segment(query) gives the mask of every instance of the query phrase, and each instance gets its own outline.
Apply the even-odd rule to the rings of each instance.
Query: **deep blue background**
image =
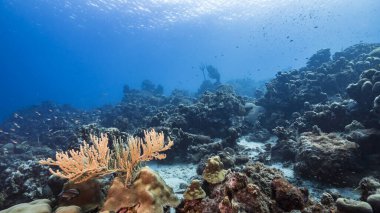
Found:
[[[333,0],[329,1],[317,0],[298,0],[276,1],[252,0],[254,4],[248,5],[246,0],[223,4],[223,0],[202,1],[186,4],[176,0],[147,0],[135,1],[111,0],[107,1],[93,0],[6,0],[0,2],[0,120],[16,110],[44,100],[51,100],[61,103],[68,103],[77,107],[89,108],[108,103],[115,103],[120,100],[123,85],[127,84],[138,88],[142,80],[149,79],[164,86],[166,94],[175,87],[195,91],[203,79],[198,67],[202,63],[214,64],[222,74],[222,81],[235,78],[251,78],[261,80],[273,77],[277,71],[291,67],[296,68],[304,65],[308,57],[320,48],[331,48],[333,52],[360,42],[380,42],[380,0]]]

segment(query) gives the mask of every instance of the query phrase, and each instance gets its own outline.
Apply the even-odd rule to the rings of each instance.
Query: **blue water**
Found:
[[[192,0],[1,0],[0,8],[0,119],[4,118],[17,109],[46,100],[52,100],[59,103],[67,103],[80,108],[90,108],[120,101],[122,94],[122,87],[126,84],[134,88],[139,88],[141,81],[147,79],[164,86],[166,95],[174,88],[196,91],[204,78],[198,67],[201,63],[212,64],[220,70],[222,82],[238,78],[251,78],[257,80],[270,79],[279,70],[301,67],[311,55],[321,48],[330,48],[334,52],[359,42],[380,42],[380,0],[240,0],[235,1],[223,0],[196,1]]]

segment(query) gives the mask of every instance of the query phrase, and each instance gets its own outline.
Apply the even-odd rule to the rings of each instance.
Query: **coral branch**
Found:
[[[108,139],[107,135],[103,134],[99,138],[91,134],[92,146],[85,141],[83,143],[80,147],[79,151],[71,150],[67,152],[56,152],[56,161],[49,158],[46,160],[41,160],[39,164],[53,166],[58,166],[60,170],[54,171],[49,168],[50,173],[69,180],[75,183],[85,182],[90,179],[100,177],[112,173],[118,173],[125,177],[125,183],[127,184],[131,183],[140,163],[144,161],[149,161],[155,159],[161,160],[166,158],[165,154],[159,153],[169,149],[174,145],[173,141],[169,140],[168,144],[165,144],[164,135],[163,133],[156,133],[154,129],[150,131],[144,131],[144,139],[137,137],[130,137],[126,143],[121,140],[117,140],[114,144],[114,150],[110,150],[108,146]]]

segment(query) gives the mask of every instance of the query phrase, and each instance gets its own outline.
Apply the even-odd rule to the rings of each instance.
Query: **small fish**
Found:
[[[13,123],[15,127],[20,128],[20,126],[15,122]]]
[[[11,138],[11,142],[14,144],[18,144],[18,142],[12,139]]]
[[[38,116],[42,116],[40,115],[42,114],[36,111],[35,112]]]
[[[17,113],[14,113],[14,118],[18,119],[17,118],[23,119],[24,118]]]
[[[68,189],[61,192],[58,196],[60,198],[68,201],[74,198],[79,196],[80,194],[80,193],[79,189],[75,188],[71,188],[73,189]]]
[[[17,131],[13,128],[9,129],[14,132]]]

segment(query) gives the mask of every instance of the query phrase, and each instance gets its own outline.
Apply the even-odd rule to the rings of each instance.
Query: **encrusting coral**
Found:
[[[222,182],[225,179],[227,172],[228,171],[223,169],[223,164],[219,156],[214,156],[210,158],[209,158],[205,168],[203,172],[203,177],[208,183],[215,184]]]
[[[118,173],[125,177],[125,184],[130,184],[137,167],[140,162],[156,159],[160,160],[166,158],[165,154],[159,153],[170,149],[173,145],[173,141],[169,140],[166,145],[165,142],[163,133],[156,133],[154,129],[150,131],[144,131],[144,139],[137,137],[130,137],[127,142],[127,147],[124,142],[120,140],[116,140],[114,143],[114,150],[111,150],[108,146],[109,137],[103,133],[100,138],[92,135],[91,139],[94,145],[90,145],[84,140],[79,151],[71,150],[67,152],[56,152],[56,161],[49,158],[46,160],[41,160],[40,164],[59,167],[62,171],[54,171],[50,168],[50,172],[55,175],[75,183],[79,183],[113,173]]]
[[[185,200],[192,200],[201,199],[206,197],[206,193],[205,192],[201,187],[201,181],[196,179],[194,181],[193,179],[191,183],[188,187],[183,196]]]
[[[148,213],[153,212],[158,213],[163,212],[163,206],[170,206],[175,207],[179,205],[179,201],[174,194],[173,190],[168,186],[165,183],[160,177],[147,167],[143,167],[139,172],[133,184],[127,188],[123,187],[123,181],[119,178],[115,178],[112,185],[109,190],[107,198],[101,211],[102,213],[113,212],[127,212]]]

